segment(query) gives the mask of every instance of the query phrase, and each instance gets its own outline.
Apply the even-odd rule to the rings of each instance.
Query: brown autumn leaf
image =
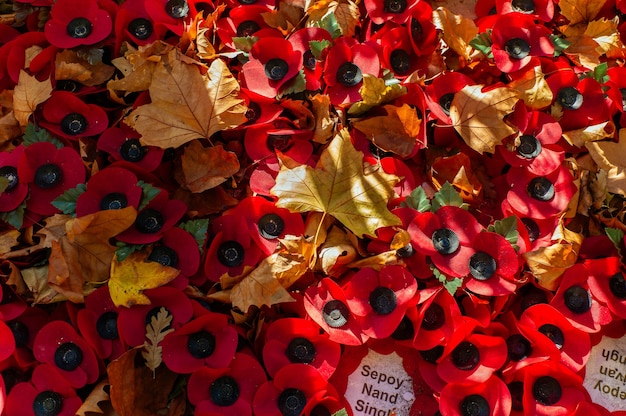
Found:
[[[280,105],[289,111],[295,118],[294,122],[300,130],[313,130],[315,123],[315,118],[312,112],[309,107],[308,103],[302,100],[284,99],[280,101]]]
[[[383,105],[380,110],[386,114],[361,119],[352,123],[355,128],[360,131],[377,146],[386,151],[392,152],[403,158],[409,157],[413,152],[417,143],[417,138],[420,130],[421,120],[416,111],[409,104],[404,104],[400,107],[389,105]]]
[[[326,275],[335,277],[339,277],[342,273],[346,271],[346,265],[354,261],[357,257],[357,252],[346,232],[339,227],[333,226],[329,231],[325,241],[320,247],[318,259],[315,268]]]
[[[540,65],[539,65],[526,69],[522,76],[509,83],[508,87],[516,90],[520,93],[520,97],[529,108],[536,109],[540,109],[549,106],[553,100],[553,95],[546,81]]]
[[[457,153],[456,155],[450,156],[439,157],[435,159],[431,166],[431,174],[433,183],[437,188],[441,188],[447,181],[462,192],[461,196],[466,200],[474,200],[478,198],[482,191],[482,184],[474,172],[470,158],[464,153]]]
[[[162,347],[159,345],[163,340],[167,334],[174,331],[171,325],[173,316],[165,307],[161,306],[156,316],[152,316],[150,321],[146,326],[146,335],[147,341],[143,344],[144,350],[142,351],[142,355],[146,362],[146,366],[153,372],[153,378],[156,374],[156,370],[161,364],[163,359],[162,354]]]
[[[323,151],[315,168],[305,165],[298,166],[292,169],[282,166],[276,178],[276,183],[270,192],[278,198],[276,205],[283,208],[287,208],[294,212],[303,212],[316,211],[333,216],[358,236],[374,235],[377,229],[384,226],[399,225],[400,220],[387,209],[387,202],[394,195],[393,186],[400,180],[397,176],[386,173],[379,169],[365,174],[363,168],[363,154],[353,148],[348,131],[344,129],[338,133]]]
[[[568,19],[570,25],[574,25],[580,23],[592,22],[604,5],[607,0],[560,0],[558,4],[562,15]]]
[[[310,98],[315,124],[313,132],[313,141],[319,143],[325,144],[328,140],[332,138],[335,131],[335,127],[337,126],[337,121],[330,113],[331,105],[329,96],[325,94],[317,94]]]
[[[474,20],[477,18],[475,9],[477,0],[433,0],[431,4],[433,9],[440,7],[445,7],[455,14],[464,16],[465,17]]]
[[[190,141],[200,138],[209,139],[215,132],[236,127],[244,122],[246,109],[244,102],[239,93],[239,84],[224,62],[219,59],[213,61],[206,74],[202,75],[197,66],[183,62],[178,56],[179,52],[173,50],[159,62],[153,74],[152,81],[149,88],[151,103],[140,106],[125,118],[126,122],[141,134],[143,144],[157,146],[163,148],[178,147]]]
[[[512,112],[514,107],[519,100],[519,91],[505,87],[497,87],[486,92],[482,91],[482,85],[468,85],[454,95],[450,109],[450,115],[453,126],[467,144],[476,151],[482,154],[486,152],[493,153],[497,145],[501,144],[504,138],[517,132],[515,128],[506,123],[505,116]]]
[[[610,120],[605,122],[585,127],[580,129],[563,132],[563,137],[572,145],[579,147],[583,147],[586,143],[600,140],[607,138],[613,137],[615,130],[615,125],[612,120]]]
[[[355,2],[348,0],[329,1],[325,0],[316,2],[306,9],[309,17],[306,23],[306,27],[315,27],[324,17],[333,14],[336,20],[343,36],[351,37],[355,35],[357,26],[360,24],[360,14],[358,6]]]
[[[14,90],[13,99],[13,107],[14,115],[21,126],[26,126],[30,117],[35,111],[38,105],[46,101],[50,96],[53,89],[50,77],[44,81],[39,81],[35,76],[31,76],[23,70],[20,71],[18,82]]]
[[[585,146],[588,150],[591,156],[600,169],[604,169],[607,173],[607,188],[609,192],[626,195],[626,129],[620,129],[619,134],[619,140],[617,143],[610,141],[598,141],[585,143]]]
[[[187,190],[181,188],[177,188],[172,195],[173,198],[183,201],[187,206],[187,216],[192,219],[198,217],[203,217],[212,214],[216,214],[221,212],[228,208],[235,206],[239,201],[235,198],[227,193],[222,187],[216,187],[200,193],[193,193]]]
[[[194,193],[200,193],[209,189],[214,188],[226,181],[229,177],[237,173],[240,167],[238,158],[235,153],[226,150],[220,145],[205,147],[197,140],[189,143],[181,158],[184,183],[180,184]]]
[[[114,415],[107,411],[106,406],[110,401],[109,395],[105,390],[109,383],[108,379],[105,378],[98,383],[91,391],[81,406],[76,412],[76,416],[90,416],[95,415],[112,416]]]
[[[15,117],[13,110],[13,98],[14,90],[3,90],[0,94],[0,149],[6,143],[22,135],[22,129],[18,121]]]
[[[304,16],[304,11],[302,7],[291,5],[280,1],[277,8],[269,12],[261,13],[261,15],[266,24],[271,27],[280,30],[283,35],[286,35],[297,27],[300,21]]]
[[[182,416],[185,408],[180,406],[180,401],[185,401],[185,395],[178,393],[170,400],[178,380],[177,374],[162,366],[157,369],[155,377],[145,365],[139,349],[134,348],[126,352],[107,366],[107,372],[110,385],[110,396],[113,407],[120,416]]]
[[[0,234],[0,258],[4,258],[5,254],[9,253],[14,246],[18,245],[18,240],[21,234],[19,230],[9,230]]]
[[[99,85],[104,83],[111,79],[115,72],[115,67],[106,64],[101,61],[93,65],[87,60],[79,56],[76,51],[66,49],[56,54],[55,69],[55,80],[72,80],[77,81],[84,85],[91,86]]]
[[[32,295],[33,300],[33,304],[47,304],[65,301],[68,299],[67,298],[55,290],[48,284],[47,277],[49,273],[49,266],[42,266],[40,267],[33,267],[21,270],[22,277],[29,291]]]
[[[474,50],[470,43],[478,33],[478,29],[473,20],[460,14],[456,14],[445,7],[438,7],[433,12],[433,22],[437,28],[443,30],[443,39],[450,48],[459,55],[468,61]]]
[[[12,286],[17,294],[26,299],[30,297],[30,293],[25,283],[21,274],[18,266],[11,262],[7,260],[2,260],[0,263],[0,278],[8,285]]]
[[[111,264],[116,248],[109,243],[109,239],[127,229],[134,223],[136,216],[136,211],[132,206],[119,210],[111,210],[101,211],[81,217],[69,219],[65,225],[65,234],[56,241],[51,242],[52,249],[49,260],[48,283],[57,291],[61,293],[73,302],[80,303],[84,302],[84,286],[92,290],[95,284],[102,283],[109,279]]]

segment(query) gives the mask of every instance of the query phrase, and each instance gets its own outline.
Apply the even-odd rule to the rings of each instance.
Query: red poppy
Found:
[[[309,415],[322,400],[329,398],[339,399],[337,391],[314,367],[304,364],[289,364],[281,369],[275,374],[274,379],[263,384],[256,392],[253,403],[253,411],[256,416],[301,415]],[[325,414],[329,411],[324,408]]]
[[[137,185],[138,178],[131,172],[122,168],[108,167],[98,172],[90,178],[87,184],[87,190],[80,195],[76,202],[76,215],[79,217],[103,210],[116,209],[121,209],[128,206],[132,206],[138,209],[142,193],[142,188]]]
[[[428,2],[422,1],[418,1],[412,11],[407,27],[414,53],[419,56],[426,56],[430,57],[438,45],[438,37],[436,28],[432,20],[432,7]]]
[[[18,317],[28,308],[28,304],[19,296],[11,286],[0,279],[0,317],[5,321],[14,319]]]
[[[258,246],[251,239],[248,229],[248,224],[240,215],[226,215],[219,218],[213,222],[213,230],[216,234],[208,247],[204,267],[204,272],[209,280],[215,282],[219,281],[221,276],[226,275],[233,277],[241,276],[248,269],[254,268],[261,258],[262,253]]]
[[[609,78],[607,82],[604,84],[606,88],[606,93],[611,101],[613,110],[622,114],[621,117],[624,118],[623,114],[626,109],[626,68],[620,67],[612,67],[607,70],[607,74]],[[620,126],[624,124],[620,122]]]
[[[39,142],[28,146],[22,154],[18,162],[18,176],[20,181],[29,185],[30,195],[27,201],[27,208],[35,213],[43,215],[53,215],[59,211],[50,203],[67,190],[75,187],[80,183],[84,183],[86,174],[80,155],[72,147],[64,147],[58,150],[55,145],[49,142]]]
[[[193,276],[198,270],[200,263],[200,254],[198,244],[194,237],[189,232],[177,227],[172,227],[165,232],[160,242],[153,245],[148,258],[149,261],[155,261],[165,266],[173,267],[180,270],[181,274],[186,277]]]
[[[152,302],[148,305],[134,305],[129,308],[120,308],[117,323],[118,332],[123,342],[132,347],[138,346],[143,344],[145,340],[146,326],[150,324],[153,317],[156,317],[159,311],[162,307],[166,309],[168,313],[172,315],[171,327],[176,330],[191,319],[193,314],[193,309],[190,299],[180,290],[167,286],[163,286],[158,288],[145,290],[144,293]]]
[[[279,118],[270,123],[250,126],[246,130],[244,138],[244,144],[246,152],[251,159],[256,162],[261,161],[278,166],[278,160],[276,156],[277,151],[302,164],[306,163],[313,153],[313,146],[311,141],[312,133],[310,130],[302,130],[296,129],[290,121],[283,118]]]
[[[184,23],[192,19],[195,15],[191,9],[191,5],[195,2],[184,0],[145,0],[145,8],[155,26],[161,26],[172,32],[177,36],[181,36],[184,31]]]
[[[588,271],[589,275],[588,285],[594,297],[604,304],[618,317],[622,319],[626,319],[626,281],[620,268],[621,264],[617,257],[607,257],[609,258],[594,260],[587,260],[584,264]]]
[[[87,342],[76,331],[72,326],[64,321],[54,320],[45,325],[35,336],[33,351],[36,359],[42,363],[46,363],[54,367],[65,380],[75,388],[80,388],[97,380],[100,374],[99,363],[95,353]]]
[[[518,12],[511,12],[499,16],[495,22],[491,33],[492,45],[491,45],[495,63],[497,68],[506,73],[517,71],[528,65],[533,57],[539,56],[552,57],[554,53],[554,47],[550,39],[551,31],[543,25],[536,24],[534,17]]]
[[[329,278],[324,278],[315,286],[311,286],[306,290],[304,300],[304,306],[308,316],[320,326],[329,335],[329,339],[340,344],[351,345],[359,345],[365,342],[370,336],[363,333],[361,322],[353,312],[349,309],[347,297],[343,290],[336,282]]]
[[[289,42],[293,45],[293,49],[300,52],[303,57],[303,67],[306,83],[306,90],[312,91],[316,91],[322,88],[323,62],[316,59],[311,51],[310,44],[311,41],[321,42],[325,41],[332,42],[331,34],[327,30],[316,27],[307,27],[295,31],[289,38]]]
[[[115,50],[119,51],[121,46],[124,41],[129,41],[136,45],[147,45],[164,36],[166,32],[166,27],[159,25],[155,26],[149,13],[146,8],[144,0],[128,0],[121,4],[118,11],[114,22],[116,43]]]
[[[34,76],[41,81],[48,79],[54,71],[56,55],[58,51],[57,47],[51,46],[43,32],[34,31],[24,33],[14,38],[9,40],[0,47],[0,86],[4,89],[11,89],[18,83],[21,71],[25,71]],[[28,61],[26,59],[28,49],[34,47],[41,48],[41,52]]]
[[[591,348],[591,343],[589,334],[574,327],[560,311],[549,305],[545,304],[537,304],[526,309],[522,314],[520,318],[518,327],[521,333],[526,336],[529,331],[537,331],[544,335],[548,344],[553,343],[555,348],[560,351],[561,358],[561,362],[573,371],[578,372],[585,366],[590,354]]]
[[[120,241],[132,244],[147,244],[157,241],[184,216],[187,210],[186,204],[179,200],[169,199],[167,192],[162,189],[142,210],[138,212],[135,222],[132,227],[115,236]]]
[[[28,185],[20,180],[18,173],[18,162],[25,148],[21,145],[9,152],[0,152],[0,176],[7,180],[6,188],[0,194],[0,212],[8,212],[13,210],[22,204],[28,193]]]
[[[365,0],[364,5],[371,20],[375,24],[379,25],[389,21],[399,24],[404,24],[410,17],[413,10],[420,1],[421,0]]]
[[[11,329],[4,321],[5,320],[0,320],[0,336],[1,334],[0,343],[0,362],[5,360],[11,356],[15,350],[16,346],[16,342],[15,338]]]
[[[459,72],[444,72],[433,79],[432,83],[425,88],[426,100],[427,105],[432,115],[445,124],[449,125],[453,124],[450,118],[450,107],[455,94],[466,86],[476,84],[473,80],[467,76]],[[451,130],[446,128],[446,131]]]
[[[438,288],[435,294],[431,296],[423,303],[418,308],[419,315],[417,321],[418,325],[415,329],[415,334],[413,338],[413,347],[421,351],[426,351],[448,342],[454,338],[454,334],[458,334],[460,329],[463,325],[463,319],[459,306],[454,298],[448,291],[443,288]]]
[[[552,20],[554,16],[554,0],[495,0],[495,5],[498,16],[499,15],[510,13],[521,13],[540,20],[544,22],[548,22]]]
[[[40,125],[51,132],[55,135],[68,139],[76,139],[82,137],[94,136],[103,132],[108,127],[108,118],[104,110],[98,105],[85,103],[73,93],[65,91],[54,91],[51,96],[43,105],[43,115],[44,119],[39,122]]]
[[[187,394],[190,402],[196,406],[194,415],[199,416],[221,415],[228,416],[252,416],[252,402],[255,394],[259,387],[267,381],[265,372],[257,360],[250,355],[237,352],[227,368],[217,368],[203,367],[192,373],[187,384]]]
[[[109,154],[112,161],[123,161],[134,165],[149,172],[153,171],[159,167],[163,156],[164,150],[158,147],[152,146],[143,146],[139,140],[140,136],[122,123],[121,128],[117,127],[112,127],[105,130],[98,139],[97,148]]]
[[[262,17],[264,13],[270,13],[271,9],[263,5],[240,5],[229,10],[228,17],[221,17],[216,23],[216,28],[215,32],[222,42],[230,49],[237,50],[232,40],[235,37],[243,37],[252,36],[261,29],[269,28],[269,26]]]
[[[12,320],[6,322],[12,333],[15,343],[16,348],[13,357],[17,365],[23,369],[31,368],[36,362],[32,352],[35,336],[45,324],[49,321],[50,317],[48,314],[38,307],[32,307],[27,309],[19,316]]]
[[[557,216],[565,211],[577,189],[572,174],[563,163],[558,169],[547,175],[541,176],[532,174],[525,168],[511,168],[507,174],[507,180],[511,188],[507,194],[507,201],[514,212],[521,216],[537,219],[545,219]]]
[[[471,248],[472,241],[483,229],[474,216],[464,209],[454,206],[443,206],[434,213],[430,212],[424,212],[415,217],[407,230],[411,236],[411,243],[414,249],[428,256],[437,268],[448,275],[455,277],[462,277],[469,274],[469,265],[468,260],[473,252]]]
[[[425,73],[428,63],[427,59],[420,59],[420,56],[416,55],[414,51],[408,29],[402,25],[388,30],[382,30],[376,33],[372,40],[376,41],[381,47],[381,61],[382,67],[391,70],[394,74],[396,78],[401,80],[418,70],[422,70],[422,73]]]
[[[266,97],[246,88],[241,88],[241,98],[244,99],[245,105],[247,109],[245,115],[247,122],[242,125],[244,127],[263,124],[271,122],[278,118],[283,109],[275,98]]]
[[[191,373],[205,366],[213,368],[224,368],[228,367],[236,351],[238,338],[236,329],[229,321],[228,316],[210,312],[194,319],[166,335],[161,345],[163,349],[163,360],[169,369],[180,374]]]
[[[50,13],[52,18],[45,25],[44,32],[48,40],[51,44],[60,48],[71,48],[83,45],[93,45],[106,39],[111,32],[113,27],[112,19],[108,11],[100,7],[97,0],[58,0],[53,3]]]
[[[441,391],[440,402],[440,410],[441,414],[448,416],[487,415],[502,416],[509,414],[511,407],[511,395],[507,386],[498,376],[492,376],[485,381],[477,384],[455,383],[450,383]]]
[[[329,95],[331,103],[338,106],[351,104],[361,100],[360,90],[364,73],[378,77],[380,70],[380,61],[375,48],[365,43],[360,43],[354,38],[339,37],[329,49],[325,62],[323,79],[326,84],[325,93]]]
[[[42,415],[73,416],[82,405],[82,400],[78,397],[74,387],[57,372],[51,365],[43,364],[36,367],[29,382],[18,383],[12,388],[6,399],[6,415],[19,416],[38,416]]]

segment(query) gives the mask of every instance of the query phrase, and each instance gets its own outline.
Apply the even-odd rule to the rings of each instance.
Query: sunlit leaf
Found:
[[[361,101],[354,104],[349,108],[348,113],[352,115],[360,115],[379,105],[389,102],[407,93],[406,87],[398,83],[388,85],[384,79],[373,76],[369,74],[363,74],[363,83],[360,89]]]
[[[19,79],[14,91],[13,100],[13,107],[14,115],[21,126],[27,126],[30,117],[35,111],[38,105],[46,101],[51,95],[53,89],[50,78],[40,82],[35,76],[28,75],[27,71],[20,70]]]
[[[436,192],[432,201],[432,205],[431,210],[435,213],[441,206],[455,206],[467,209],[467,204],[463,202],[463,199],[453,186],[449,182],[445,182],[441,188]]]
[[[608,173],[607,180],[607,188],[609,192],[626,195],[626,129],[620,129],[619,134],[619,140],[617,143],[610,141],[603,141],[587,142],[585,145],[593,159],[597,165]]]
[[[592,21],[598,14],[607,0],[560,0],[558,4],[562,15],[569,20],[570,25],[574,25],[578,23],[583,23]]]
[[[583,147],[586,143],[601,140],[605,138],[613,137],[615,129],[615,125],[611,120],[574,130],[563,132],[563,137],[571,144],[577,147]]]
[[[469,60],[473,48],[470,43],[478,33],[478,28],[472,19],[459,14],[455,14],[445,7],[439,7],[433,11],[433,22],[437,28],[442,30],[443,39],[452,50],[464,58]]]
[[[420,212],[430,211],[431,207],[431,203],[422,187],[417,187],[412,191],[410,195],[406,197],[404,204],[406,206],[414,209]]]
[[[553,95],[546,81],[540,65],[537,65],[525,70],[523,74],[508,84],[508,87],[516,90],[520,93],[520,97],[529,108],[536,109],[541,109],[550,105],[553,99]]]
[[[240,166],[239,161],[235,153],[226,150],[220,145],[205,147],[197,140],[189,143],[181,158],[181,160],[184,182],[180,185],[195,193],[199,193],[217,186],[224,182],[238,171]]]
[[[517,227],[517,217],[513,216],[509,216],[501,220],[497,220],[492,224],[488,225],[488,231],[491,231],[501,235],[512,245],[516,245],[519,237],[519,233]]]

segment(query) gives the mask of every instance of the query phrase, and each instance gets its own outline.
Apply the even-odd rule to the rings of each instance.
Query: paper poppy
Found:
[[[263,124],[271,122],[278,118],[281,113],[284,109],[274,97],[267,97],[245,88],[241,88],[241,98],[243,99],[247,109],[245,115],[247,122],[241,126],[244,127]]]
[[[432,20],[432,7],[428,2],[422,1],[418,1],[412,11],[411,16],[408,22],[407,27],[414,53],[419,56],[425,56],[430,57],[438,45],[438,37],[436,28]]]
[[[613,110],[623,114],[626,109],[626,68],[618,67],[612,67],[607,70],[607,75],[609,78],[605,84],[607,95],[611,101]]]
[[[106,39],[111,32],[113,27],[112,19],[108,11],[99,7],[97,0],[90,0],[86,1],[78,0],[58,0],[54,2],[50,11],[51,17],[47,22],[44,28],[44,33],[51,44],[60,48],[72,48],[83,45],[93,45]]]
[[[247,154],[254,161],[264,161],[269,164],[278,165],[278,160],[275,152],[279,152],[302,164],[306,163],[313,153],[312,134],[311,130],[301,130],[296,128],[290,121],[283,118],[278,118],[271,123],[251,126],[246,129],[244,140],[244,146]]]
[[[483,382],[475,384],[457,383],[450,383],[441,391],[440,402],[440,411],[442,415],[450,416],[487,415],[501,416],[508,415],[511,409],[511,395],[507,386],[500,378],[494,375]]]
[[[165,232],[161,240],[153,245],[147,260],[159,262],[160,264],[178,269],[183,276],[188,277],[193,276],[198,270],[200,263],[200,254],[197,241],[189,232],[177,227],[172,227]]]
[[[33,351],[36,359],[42,363],[46,363],[53,367],[73,388],[80,388],[97,380],[100,374],[99,363],[95,353],[88,343],[76,331],[70,324],[59,320],[54,320],[45,325],[35,336]]]
[[[12,89],[19,81],[20,74],[23,70],[42,81],[50,77],[55,68],[55,61],[58,48],[50,45],[43,32],[25,32],[14,38],[9,40],[0,47],[0,76],[0,87],[7,89]],[[33,47],[41,48],[41,52],[27,60],[27,50]]]
[[[588,285],[594,297],[604,304],[618,317],[622,319],[626,319],[626,281],[620,267],[620,260],[616,257],[610,257],[603,259],[585,261],[585,265],[589,272],[589,276]]]
[[[126,126],[122,125],[122,127],[112,127],[105,130],[98,139],[97,148],[109,154],[112,161],[123,161],[134,165],[149,172],[153,171],[158,168],[164,153],[163,149],[153,146],[145,146],[141,144],[139,135]]]
[[[495,7],[498,15],[510,13],[522,13],[547,23],[553,19],[555,10],[553,0],[495,0]]]
[[[15,350],[13,354],[13,358],[18,366],[23,369],[31,368],[37,363],[32,352],[34,344],[35,336],[46,323],[50,320],[50,316],[42,309],[37,307],[33,307],[27,309],[14,319],[5,321],[11,331],[15,342]],[[7,339],[7,344],[10,344],[9,339]]]
[[[425,72],[428,63],[426,59],[421,59],[414,51],[408,29],[402,25],[391,29],[378,31],[372,39],[381,45],[381,66],[390,70],[394,73],[395,77],[401,80],[418,70]]]
[[[243,353],[236,353],[228,367],[220,368],[202,367],[191,374],[187,386],[187,394],[190,402],[196,406],[194,414],[198,416],[207,416],[217,414],[227,416],[252,416],[252,404],[254,396],[259,387],[267,381],[265,371],[258,361],[250,355]]]
[[[476,84],[473,80],[466,75],[459,72],[442,72],[439,76],[433,79],[432,83],[428,85],[425,89],[426,102],[431,114],[444,124],[449,125],[453,124],[450,118],[450,107],[455,94],[466,86]]]
[[[233,50],[237,50],[232,39],[235,37],[243,37],[252,36],[261,29],[269,28],[269,26],[262,17],[263,13],[271,13],[271,8],[261,5],[250,5],[242,4],[229,10],[228,17],[221,17],[216,23],[216,34],[225,45]]]
[[[9,152],[0,152],[0,177],[3,177],[7,183],[6,187],[0,194],[0,212],[8,212],[17,208],[24,200],[28,194],[28,185],[20,180],[18,173],[18,162],[25,148],[21,145]]]
[[[114,24],[116,45],[115,50],[119,51],[121,46],[124,41],[129,41],[136,45],[144,45],[149,44],[163,37],[166,32],[166,27],[159,25],[155,26],[150,15],[146,9],[144,0],[128,0],[121,4],[116,15]]]
[[[303,59],[303,67],[306,84],[306,90],[312,91],[316,91],[322,88],[323,61],[317,60],[311,51],[310,41],[321,42],[326,41],[330,42],[332,39],[331,35],[327,30],[316,27],[307,27],[295,31],[289,38],[289,42],[293,45],[293,50],[301,52]]]
[[[399,24],[404,24],[409,18],[413,10],[420,1],[421,0],[365,0],[364,5],[369,16],[373,23],[379,25],[389,21]]]
[[[66,91],[54,91],[51,96],[43,105],[43,115],[44,119],[39,121],[40,126],[48,130],[55,135],[68,139],[76,139],[82,137],[94,136],[103,132],[108,127],[108,118],[102,107],[94,104],[87,104],[74,94]]]
[[[458,333],[463,323],[462,315],[459,306],[454,298],[448,291],[443,288],[438,288],[435,294],[431,296],[423,303],[418,308],[418,324],[415,330],[415,334],[412,340],[414,348],[421,351],[426,351],[446,343],[454,338],[454,334]]]
[[[78,153],[72,147],[64,147],[58,150],[55,145],[49,142],[38,142],[27,147],[23,152],[18,162],[18,176],[20,181],[29,185],[30,195],[27,201],[27,208],[35,213],[43,215],[53,215],[59,211],[50,203],[67,190],[75,187],[80,183],[84,183],[86,174],[82,159]]]
[[[118,209],[122,209],[128,206],[132,206],[138,209],[142,193],[142,188],[137,185],[138,178],[131,172],[122,168],[108,167],[98,172],[91,177],[87,183],[87,190],[80,195],[76,202],[76,215],[79,217],[103,210]]]
[[[73,386],[56,371],[51,365],[41,364],[35,368],[30,381],[19,383],[14,386],[6,399],[6,414],[21,416],[39,416],[44,415],[67,416],[73,416],[82,405],[82,401],[78,396]]]

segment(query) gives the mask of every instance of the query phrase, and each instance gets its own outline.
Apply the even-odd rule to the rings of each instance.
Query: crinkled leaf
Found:
[[[146,326],[146,336],[147,340],[143,345],[144,348],[142,352],[146,367],[152,371],[154,379],[156,370],[162,364],[162,348],[159,344],[162,342],[166,335],[175,330],[171,326],[173,315],[164,307],[160,307],[156,315],[151,317],[151,321]]]
[[[403,205],[416,210],[420,212],[426,212],[431,210],[431,203],[426,194],[423,188],[421,186],[414,189],[409,196],[407,196]]]
[[[626,195],[626,129],[620,129],[619,134],[619,140],[617,143],[610,141],[598,141],[585,143],[585,145],[596,164],[608,173],[607,182],[607,190],[612,193],[616,193],[622,195]]]
[[[501,220],[497,220],[492,224],[488,225],[488,231],[494,232],[498,234],[503,236],[511,245],[516,245],[519,237],[519,233],[517,227],[517,217],[513,216],[509,216]]]
[[[454,278],[450,279],[442,273],[435,267],[431,265],[431,269],[434,275],[437,279],[452,296],[454,296],[459,288],[462,287],[463,279],[459,278]]]
[[[148,183],[139,180],[137,184],[139,186],[142,188],[142,194],[138,208],[138,210],[144,209],[161,191],[160,189],[155,187]]]
[[[316,40],[309,41],[309,45],[311,52],[315,59],[320,61],[323,60],[323,55],[324,51],[332,45],[331,41],[327,40],[328,39],[324,39],[320,41]]]
[[[186,231],[192,235],[196,241],[199,249],[202,254],[203,248],[205,243],[207,239],[207,233],[208,229],[209,221],[208,219],[197,219],[195,220],[190,220],[179,225],[179,229],[180,228]]]
[[[615,129],[615,125],[612,120],[608,120],[608,121],[574,130],[563,132],[563,137],[571,144],[577,147],[582,147],[587,143],[596,141],[611,137],[613,136]]]
[[[11,211],[5,212],[0,212],[0,220],[8,224],[16,229],[20,229],[22,227],[26,205],[26,201],[23,201],[18,207]]]
[[[563,16],[568,19],[570,25],[574,25],[578,23],[586,23],[592,21],[598,14],[607,0],[560,0],[558,4]]]
[[[105,378],[98,383],[89,394],[81,406],[76,412],[76,416],[93,416],[93,414],[102,415],[110,415],[100,406],[110,401],[108,390],[109,381]]]
[[[199,193],[215,187],[223,183],[231,176],[237,173],[240,167],[239,161],[236,154],[226,150],[220,145],[205,147],[197,139],[188,144],[181,158],[181,163],[184,181],[180,184],[194,193]]]
[[[21,126],[26,126],[30,117],[35,111],[38,105],[46,101],[51,95],[53,89],[51,79],[49,78],[41,82],[34,76],[29,75],[26,71],[20,70],[18,82],[14,90],[13,99],[13,107],[14,115]]]
[[[433,22],[437,28],[442,30],[443,39],[450,48],[459,55],[469,60],[473,49],[470,43],[478,33],[478,29],[473,20],[462,15],[454,13],[445,7],[438,7],[433,12]]]
[[[525,70],[523,74],[508,84],[508,87],[516,90],[520,93],[520,97],[529,108],[536,109],[541,109],[550,105],[553,99],[553,94],[549,86],[546,81],[540,65],[537,65]]]
[[[23,138],[23,145],[26,147],[32,144],[42,142],[49,142],[55,145],[59,149],[64,147],[63,143],[58,139],[54,137],[45,129],[38,127],[31,123],[29,123],[26,127]]]
[[[362,100],[354,104],[349,108],[348,113],[351,115],[357,116],[362,114],[377,106],[391,101],[407,93],[406,87],[398,83],[387,83],[384,79],[368,74],[364,74],[363,79],[363,83],[359,91],[361,96]]]
[[[449,182],[445,182],[441,188],[436,192],[433,199],[431,208],[432,212],[436,212],[440,207],[445,206],[455,206],[467,209],[468,205],[464,203],[462,197],[456,190]]]
[[[87,190],[86,185],[84,184],[79,184],[74,188],[68,189],[62,194],[50,203],[58,209],[64,214],[71,215],[72,217],[76,217],[76,203],[79,196]]]

